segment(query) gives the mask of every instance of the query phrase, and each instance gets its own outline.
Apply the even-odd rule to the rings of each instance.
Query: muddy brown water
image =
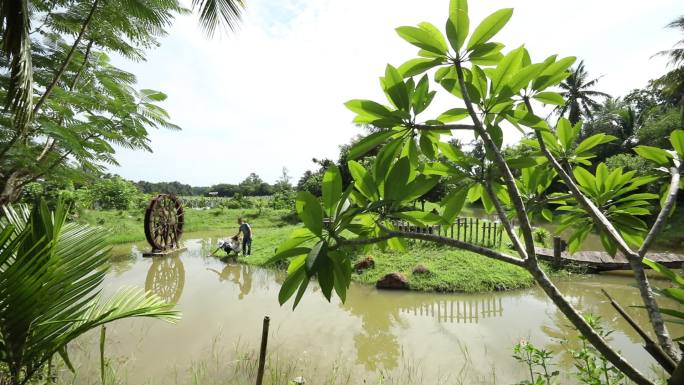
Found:
[[[566,383],[572,383],[572,365],[566,350],[577,347],[576,336],[562,315],[538,288],[514,291],[476,294],[450,294],[379,291],[369,286],[352,284],[345,304],[336,299],[327,303],[316,284],[311,284],[299,307],[293,312],[290,303],[279,307],[277,294],[284,276],[281,272],[256,267],[224,262],[207,255],[216,243],[216,238],[191,234],[185,242],[188,249],[176,257],[143,258],[140,253],[145,244],[119,245],[113,251],[113,266],[105,281],[105,293],[128,285],[143,287],[177,304],[184,316],[176,325],[147,319],[120,322],[109,327],[106,354],[122,384],[229,383],[224,379],[210,377],[210,382],[192,379],[211,376],[210,366],[229,366],[239,356],[258,347],[263,316],[271,317],[270,365],[291,368],[289,373],[310,377],[309,384],[320,383],[333,370],[347,375],[352,383],[376,384],[380,376],[399,379],[394,383],[459,383],[508,384],[526,379],[526,369],[511,358],[512,346],[523,338],[555,352]],[[651,373],[654,365],[627,324],[617,317],[598,289],[605,288],[625,307],[639,304],[639,296],[629,277],[612,275],[591,275],[556,281],[562,292],[581,310],[603,316],[606,328],[615,329],[611,343],[641,370]],[[97,380],[99,367],[97,338],[94,334],[70,348],[80,372],[73,382],[86,384]],[[644,326],[649,326],[644,312],[630,307],[628,311]],[[672,335],[684,335],[684,327],[670,325]]]

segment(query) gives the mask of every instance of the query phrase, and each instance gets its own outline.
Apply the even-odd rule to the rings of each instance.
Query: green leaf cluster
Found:
[[[641,192],[639,188],[655,181],[658,177],[648,176],[637,177],[635,171],[624,172],[620,167],[609,172],[607,165],[600,163],[594,174],[579,165],[573,170],[573,174],[581,190],[599,209],[611,222],[629,245],[638,247],[642,244],[648,229],[646,222],[643,218],[651,214],[653,206],[652,201],[658,199],[658,194]],[[563,212],[560,225],[556,231],[560,232],[572,226],[575,230],[569,239],[569,251],[574,253],[594,228],[594,223],[578,205],[573,197],[566,200],[560,200],[555,203],[561,204],[556,210]],[[613,239],[603,231],[599,231],[599,236],[604,247],[611,255],[615,255],[617,251],[617,245]]]
[[[512,16],[511,8],[496,11],[471,28],[466,0],[451,0],[444,33],[435,25],[425,22],[395,29],[399,36],[418,49],[417,55],[397,67],[388,64],[379,82],[387,101],[351,100],[345,104],[355,114],[354,123],[373,125],[377,129],[350,147],[347,164],[352,183],[344,190],[337,167],[329,167],[323,178],[321,202],[306,192],[297,196],[297,212],[305,227],[296,231],[275,252],[274,260],[290,258],[287,278],[279,297],[282,304],[294,295],[297,306],[311,278],[316,277],[325,297],[330,299],[333,290],[344,300],[351,274],[349,249],[374,245],[403,250],[403,241],[387,236],[398,220],[419,226],[453,224],[466,203],[480,202],[488,213],[496,211],[509,217],[524,216],[560,221],[560,231],[571,228],[570,251],[574,252],[595,228],[590,218],[561,182],[556,169],[543,157],[539,141],[525,140],[529,152],[502,161],[492,147],[502,151],[506,131],[511,125],[526,134],[533,133],[577,182],[581,190],[613,224],[627,243],[636,247],[642,243],[647,229],[646,221],[659,195],[645,191],[645,186],[657,182],[661,176],[637,176],[633,171],[611,170],[604,164],[591,164],[599,145],[614,141],[615,137],[601,133],[581,138],[581,123],[574,125],[561,117],[555,125],[532,113],[532,103],[563,105],[564,100],[554,87],[568,77],[575,58],[552,55],[535,62],[524,45],[508,50],[494,39]],[[453,182],[436,210],[429,212],[415,210],[412,204],[436,186],[441,177]],[[672,165],[681,158],[684,136],[675,132],[671,140],[675,151],[636,148],[661,166]],[[425,119],[437,91],[429,89],[431,81],[464,103]],[[476,140],[474,148],[468,152],[447,139],[454,130],[470,130]],[[513,187],[520,193],[526,211],[520,214],[510,198]],[[612,255],[617,252],[616,240],[599,231],[604,246]],[[506,166],[516,178],[515,182],[505,179]],[[493,142],[483,146],[485,135]]]

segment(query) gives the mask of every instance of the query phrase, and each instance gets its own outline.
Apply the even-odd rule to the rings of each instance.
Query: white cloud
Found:
[[[337,157],[339,146],[361,131],[350,123],[353,116],[342,104],[352,98],[383,99],[377,80],[387,63],[398,65],[415,55],[415,49],[395,35],[394,27],[429,21],[441,28],[445,19],[448,0],[413,1],[403,0],[295,0],[281,1],[251,0],[241,29],[231,36],[209,40],[202,35],[193,16],[178,19],[161,47],[150,52],[146,63],[124,63],[124,67],[137,74],[141,87],[159,89],[170,95],[165,105],[182,132],[151,132],[153,154],[121,151],[119,155],[121,166],[111,170],[133,180],[167,181],[176,180],[195,185],[208,185],[221,182],[237,183],[254,171],[267,181],[275,181],[284,165],[296,177],[313,166],[311,157]],[[555,53],[583,58],[591,75],[605,75],[599,84],[601,89],[614,95],[621,95],[664,72],[664,61],[648,59],[653,53],[666,48],[677,40],[676,34],[662,27],[683,10],[680,4],[669,0],[651,1],[648,8],[635,1],[608,1],[490,0],[470,3],[471,25],[496,9],[514,6],[515,14],[498,39],[512,48],[524,42],[536,60]],[[459,102],[446,96],[436,103],[440,109]]]

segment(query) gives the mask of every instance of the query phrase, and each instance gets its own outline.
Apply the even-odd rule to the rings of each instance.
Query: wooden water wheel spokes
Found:
[[[146,238],[148,242],[152,247],[154,251],[162,251],[178,247],[181,236],[183,232],[184,218],[184,211],[180,199],[173,195],[161,194],[151,200],[146,212],[144,225]]]

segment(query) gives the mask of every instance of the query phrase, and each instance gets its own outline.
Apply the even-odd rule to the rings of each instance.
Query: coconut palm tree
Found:
[[[670,58],[669,64],[675,67],[677,67],[684,64],[684,38],[675,44],[672,49],[661,51],[655,55],[662,56],[666,56]],[[668,28],[679,29],[684,35],[684,15],[682,15],[667,25]]]
[[[615,136],[619,143],[614,143],[625,149],[633,148],[637,143],[637,135],[643,121],[642,115],[637,113],[632,107],[619,98],[607,98],[597,109],[592,112],[594,118],[591,125],[597,127],[599,130],[593,133],[603,132]]]
[[[55,354],[59,354],[72,371],[66,345],[85,333],[119,319],[135,317],[150,317],[173,322],[179,318],[179,313],[155,295],[135,288],[123,289],[105,300],[100,293],[109,264],[108,260],[107,233],[101,229],[66,221],[68,209],[61,201],[52,213],[43,200],[30,211],[24,206],[18,208],[4,207],[4,217],[0,223],[0,364],[8,373],[9,379],[0,374],[0,383],[12,385],[28,384],[38,376]]]
[[[669,57],[669,65],[676,68],[655,81],[656,83],[663,87],[663,92],[671,98],[675,104],[680,104],[682,120],[684,117],[684,38],[676,43],[672,49],[659,52],[655,56],[665,56]],[[666,27],[678,29],[684,36],[684,14],[667,25]]]
[[[593,116],[592,111],[598,108],[601,105],[594,98],[601,97],[606,98],[611,96],[605,93],[591,89],[597,84],[600,78],[588,80],[589,76],[585,69],[584,63],[582,60],[576,68],[572,69],[570,76],[563,81],[559,86],[564,90],[561,94],[566,101],[565,105],[557,107],[556,111],[558,112],[560,116],[564,116],[567,111],[569,120],[573,125],[578,122],[583,114],[590,118]]]

